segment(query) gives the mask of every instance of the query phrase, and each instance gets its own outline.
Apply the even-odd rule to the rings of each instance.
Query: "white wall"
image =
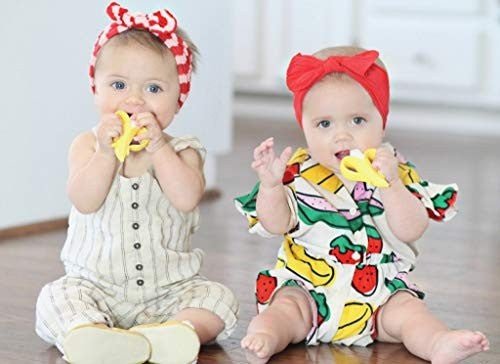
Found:
[[[79,133],[96,125],[96,116],[88,84],[87,70],[91,49],[98,33],[108,21],[104,12],[108,2],[96,0],[75,3],[61,0],[47,0],[35,1],[22,0],[2,3],[1,41],[0,78],[2,87],[0,91],[1,123],[3,130],[0,178],[0,228],[8,227],[66,216],[70,206],[65,191],[67,172],[67,152],[72,139]],[[143,1],[124,0],[121,4],[133,11],[151,11],[167,4],[202,52],[197,75],[193,78],[191,94],[170,131],[175,135],[191,133],[200,137],[212,156],[229,150],[231,138],[231,121],[232,79],[229,71],[231,66],[231,27],[231,0],[218,0],[216,10],[212,3],[192,0],[148,1],[146,8]],[[212,166],[208,172],[210,184],[214,181],[215,163],[212,157],[207,163]]]

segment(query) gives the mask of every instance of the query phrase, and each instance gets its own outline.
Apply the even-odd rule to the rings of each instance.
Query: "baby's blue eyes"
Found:
[[[358,117],[355,117],[351,120],[352,124],[356,126],[360,126],[367,122],[367,121],[365,118],[357,116]],[[332,124],[333,123],[329,120],[325,119],[323,120],[322,120],[317,123],[317,127],[322,128],[329,128]]]
[[[324,128],[328,128],[331,124],[332,123],[328,120],[321,120],[318,124],[319,127]]]
[[[150,84],[146,86],[146,91],[153,94],[156,94],[164,90],[158,85],[156,84]],[[111,83],[111,87],[116,90],[124,90],[126,87],[126,83],[122,81],[115,81]]]
[[[367,120],[362,117],[354,117],[352,121],[354,125],[360,125],[366,122],[366,121]]]
[[[162,91],[161,87],[155,84],[152,84],[147,86],[147,91],[153,93],[160,93],[158,92]]]
[[[125,89],[126,86],[124,82],[122,81],[116,81],[111,84],[111,85],[114,89],[118,90],[122,90]]]

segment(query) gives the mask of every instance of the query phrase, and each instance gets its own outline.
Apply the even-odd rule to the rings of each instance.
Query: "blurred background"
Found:
[[[235,2],[236,18],[234,25],[234,62],[236,101],[236,114],[252,115],[257,113],[267,117],[294,119],[284,78],[287,65],[291,57],[298,52],[309,54],[323,48],[335,45],[354,45],[378,50],[389,71],[392,97],[391,127],[444,131],[454,133],[499,133],[500,79],[500,0],[427,0],[411,1],[389,0],[339,0],[323,1],[283,0],[271,1],[249,0]],[[446,112],[459,110],[459,114]]]
[[[500,142],[500,0],[370,0],[219,0],[215,3],[192,0],[150,1],[125,0],[121,4],[133,11],[148,12],[167,5],[201,51],[198,74],[194,76],[190,97],[170,130],[174,135],[193,134],[200,138],[210,152],[206,167],[208,188],[217,190],[219,182],[217,178],[221,157],[232,153],[238,125],[245,124],[245,133],[252,133],[250,124],[269,123],[270,129],[295,128],[291,98],[285,86],[284,75],[289,59],[298,52],[309,53],[328,46],[349,44],[378,50],[388,69],[392,84],[392,100],[389,121],[390,130],[417,131],[435,136],[460,135],[475,136],[478,144],[483,138]],[[108,1],[92,0],[76,3],[59,0],[19,1],[2,3],[3,15],[0,32],[3,36],[0,62],[2,122],[4,133],[0,187],[3,192],[0,202],[0,229],[66,217],[70,207],[65,191],[67,172],[67,153],[70,143],[77,134],[94,126],[97,120],[88,84],[87,70],[91,49],[98,33],[108,22],[104,10]],[[252,148],[248,146],[248,151],[240,165],[249,166]],[[466,139],[463,150],[477,147]]]

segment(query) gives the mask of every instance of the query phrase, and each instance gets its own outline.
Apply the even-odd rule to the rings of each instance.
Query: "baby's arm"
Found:
[[[182,211],[188,212],[194,209],[198,204],[203,194],[205,186],[205,181],[203,173],[203,163],[201,157],[198,152],[193,149],[188,148],[177,153],[169,144],[165,143],[162,147],[152,154],[152,158],[155,171],[156,177],[165,195],[176,208]]]
[[[282,183],[282,179],[286,164],[291,155],[291,148],[287,147],[282,153],[280,157],[276,157],[273,148],[274,143],[273,138],[269,138],[256,147],[254,151],[254,160],[251,167],[257,172],[260,180],[260,185],[256,203],[257,214],[260,222],[265,229],[271,233],[276,234],[284,234],[292,228],[291,223],[291,212],[287,200],[287,195],[284,187]]]
[[[177,153],[167,142],[159,122],[154,114],[150,112],[145,112],[134,114],[131,119],[139,128],[143,127],[147,127],[147,132],[136,136],[135,139],[139,142],[145,139],[149,139],[149,143],[146,149],[151,155],[156,177],[165,195],[174,206],[181,211],[187,212],[192,211],[199,203],[205,190],[205,179],[203,173],[203,162],[201,156],[193,148],[188,148]]]
[[[69,175],[67,185],[67,193],[72,203],[79,212],[86,213],[91,213],[96,211],[100,208],[108,193],[116,170],[117,160],[114,155],[96,147],[95,138],[92,132],[88,132],[78,136],[73,142],[70,148],[69,157]]]
[[[67,185],[67,191],[70,199],[74,206],[82,213],[91,213],[97,211],[105,200],[111,186],[116,170],[118,164],[111,145],[113,138],[117,137],[121,134],[122,126],[121,122],[118,116],[113,113],[102,115],[102,118],[97,128],[97,142],[93,132],[88,132],[80,135],[74,140],[70,148],[69,157],[69,175]]]
[[[376,154],[376,158],[373,163],[374,167],[382,172],[390,183],[390,187],[380,189],[380,193],[387,217],[388,224],[395,236],[403,242],[410,243],[415,241],[420,238],[428,227],[429,221],[426,209],[419,199],[414,196],[403,184],[398,175],[398,160],[391,151],[386,148],[379,148]]]

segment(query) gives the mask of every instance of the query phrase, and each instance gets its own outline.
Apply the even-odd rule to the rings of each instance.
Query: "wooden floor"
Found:
[[[418,168],[421,175],[435,182],[457,182],[461,188],[459,202],[460,214],[452,221],[442,225],[433,223],[420,244],[421,255],[412,279],[427,292],[426,303],[437,315],[453,328],[470,328],[483,331],[490,338],[491,350],[470,359],[466,363],[500,363],[500,211],[500,184],[499,139],[457,137],[403,132],[393,132],[390,139]],[[245,222],[232,205],[232,197],[249,191],[256,179],[249,166],[253,147],[260,139],[274,135],[279,146],[289,144],[295,147],[304,144],[297,126],[284,123],[259,124],[241,120],[235,127],[234,154],[219,159],[219,183],[224,192],[220,199],[201,205],[202,226],[194,238],[194,244],[206,251],[203,273],[212,279],[220,281],[233,289],[241,303],[239,326],[232,338],[216,345],[203,348],[198,363],[246,363],[245,356],[239,347],[239,343],[255,310],[253,290],[255,276],[260,269],[272,266],[280,240],[263,240],[246,232]],[[0,363],[63,363],[59,353],[37,337],[34,331],[34,307],[39,290],[47,282],[55,279],[63,274],[59,253],[65,237],[65,230],[22,238],[0,241],[0,264],[2,275],[0,283]],[[409,354],[402,346],[377,343],[366,348],[349,348],[324,345],[308,348],[300,344],[291,347],[273,359],[271,363],[362,363],[407,364],[424,362]]]

